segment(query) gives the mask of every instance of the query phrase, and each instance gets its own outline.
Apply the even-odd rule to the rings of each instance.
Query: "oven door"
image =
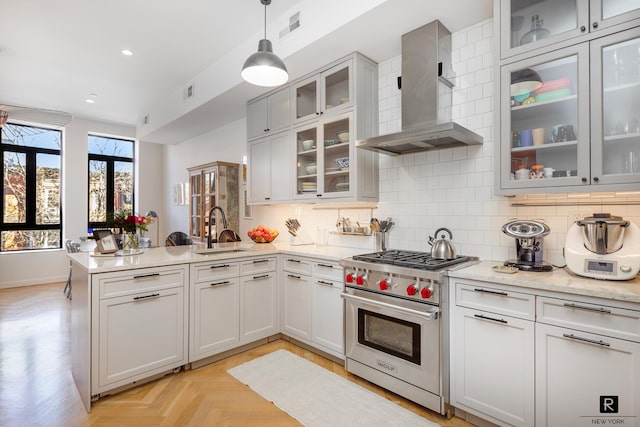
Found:
[[[439,308],[430,305],[348,288],[342,295],[345,301],[345,345],[346,357],[389,375],[439,395],[441,390],[440,377],[441,356],[440,345],[440,323]]]

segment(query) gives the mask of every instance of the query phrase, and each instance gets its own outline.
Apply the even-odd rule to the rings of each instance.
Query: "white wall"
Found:
[[[88,133],[96,133],[110,136],[135,138],[135,127],[126,126],[75,118],[64,128],[62,156],[63,220],[63,239],[79,240],[79,236],[86,235],[87,227],[87,197],[88,193],[87,180],[88,167],[87,138]],[[0,288],[65,281],[67,276],[69,263],[64,249],[0,254]],[[139,168],[137,172],[137,191],[136,210],[142,213],[161,205],[162,197],[157,183],[162,182],[162,147],[152,144],[140,143],[138,149]]]

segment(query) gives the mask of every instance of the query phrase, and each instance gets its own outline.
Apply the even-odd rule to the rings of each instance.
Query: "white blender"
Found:
[[[612,280],[629,280],[634,278],[640,270],[640,229],[630,221],[605,213],[597,213],[592,216],[575,222],[570,228],[567,234],[564,252],[567,267],[576,274],[597,279]]]

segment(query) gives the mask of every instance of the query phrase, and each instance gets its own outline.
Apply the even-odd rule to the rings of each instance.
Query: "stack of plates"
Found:
[[[317,183],[311,182],[303,182],[302,185],[302,192],[305,193],[315,193],[317,190]]]
[[[336,191],[340,192],[345,191],[349,191],[349,183],[339,183],[337,184],[336,185]]]

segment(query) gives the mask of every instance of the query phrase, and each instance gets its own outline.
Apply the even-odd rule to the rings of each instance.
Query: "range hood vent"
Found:
[[[402,36],[402,82],[401,86],[402,104],[402,132],[368,138],[355,143],[358,148],[394,155],[452,147],[481,144],[483,141],[481,136],[451,121],[452,94],[451,90],[455,76],[451,67],[451,34],[439,21],[435,20]]]

